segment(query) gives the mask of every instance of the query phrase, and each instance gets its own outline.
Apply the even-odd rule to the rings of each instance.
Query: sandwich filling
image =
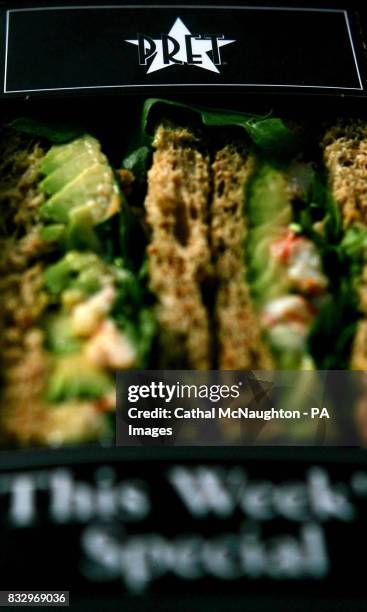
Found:
[[[309,333],[313,323],[317,317],[327,292],[328,280],[323,272],[321,256],[312,240],[302,234],[302,227],[295,222],[295,207],[307,206],[308,193],[307,173],[312,171],[305,165],[294,165],[280,170],[267,162],[259,164],[249,188],[248,211],[250,222],[248,245],[248,256],[250,268],[250,280],[255,301],[258,306],[262,328],[273,354],[276,369],[313,369],[315,365],[308,349],[307,342]],[[300,177],[307,180],[301,182]]]
[[[93,229],[117,213],[122,200],[113,173],[96,140],[86,136],[66,145],[58,145],[45,150],[37,141],[8,132],[3,139],[0,205],[2,215],[0,281],[2,320],[1,349],[1,403],[0,407],[1,437],[19,444],[57,444],[98,438],[108,436],[109,420],[106,415],[115,408],[114,370],[138,366],[140,359],[138,347],[129,331],[119,324],[113,314],[121,292],[130,282],[129,271],[124,269],[121,263],[105,261],[97,248],[98,238]],[[84,237],[83,250],[76,250],[73,237],[79,224]]]

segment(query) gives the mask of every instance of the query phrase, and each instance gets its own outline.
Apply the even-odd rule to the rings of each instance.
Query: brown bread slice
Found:
[[[358,225],[367,228],[367,123],[360,121],[352,121],[348,123],[341,123],[329,129],[324,136],[322,143],[324,162],[328,171],[330,189],[334,199],[341,211],[342,222],[345,229],[353,225]],[[352,349],[350,365],[353,370],[367,370],[367,263],[362,270],[358,285],[358,300],[361,319],[357,325],[357,329]]]
[[[334,198],[340,208],[344,227],[346,228],[353,224],[357,223],[367,226],[367,123],[360,121],[353,121],[348,123],[341,123],[329,129],[324,136],[322,143],[325,164],[328,171],[330,188]]]
[[[273,367],[270,353],[263,341],[258,316],[254,309],[246,279],[246,269],[244,247],[246,236],[246,217],[244,213],[245,201],[245,185],[253,169],[253,160],[244,149],[231,145],[227,145],[216,153],[212,166],[213,180],[213,191],[211,209],[211,239],[216,278],[218,285],[215,308],[215,316],[217,331],[218,355],[218,368],[225,370],[256,369],[269,369]]]
[[[209,276],[210,264],[210,251],[208,241],[208,201],[210,190],[210,170],[208,157],[201,152],[199,139],[190,130],[162,124],[157,129],[153,145],[155,149],[152,166],[148,174],[148,188],[145,204],[148,225],[151,230],[151,240],[148,249],[148,263],[151,289],[157,299],[156,313],[159,326],[159,344],[158,367],[165,368],[211,369],[211,333],[209,327],[209,316],[203,300],[202,285]]]

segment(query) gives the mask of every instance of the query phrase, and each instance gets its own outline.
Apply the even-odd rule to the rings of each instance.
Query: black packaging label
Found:
[[[353,30],[352,15],[347,11],[338,9],[222,6],[151,5],[21,7],[3,10],[4,36],[4,95],[69,90],[92,90],[115,89],[141,91],[143,87],[150,91],[164,87],[173,87],[180,91],[195,88],[237,89],[241,88],[315,91],[324,93],[341,92],[354,94],[363,92],[363,63],[359,51],[361,47]]]
[[[159,458],[150,453],[121,460],[91,452],[88,461],[77,464],[66,461],[54,456],[48,467],[3,470],[0,474],[0,521],[1,543],[0,568],[3,584],[8,589],[45,590],[69,590],[71,603],[84,596],[98,602],[112,600],[149,602],[153,609],[174,609],[163,605],[174,598],[199,597],[204,608],[206,597],[215,596],[244,603],[247,598],[266,594],[275,597],[285,594],[295,602],[307,598],[337,598],[340,606],[347,598],[364,596],[364,564],[360,562],[366,536],[367,498],[367,466],[361,452],[355,460],[330,455],[306,457],[299,448],[296,453],[256,454],[247,451],[226,456],[208,452],[189,456]]]

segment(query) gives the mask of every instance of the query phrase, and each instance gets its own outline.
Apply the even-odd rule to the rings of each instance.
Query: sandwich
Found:
[[[317,240],[317,221],[312,222],[308,215],[317,183],[316,172],[311,163],[288,155],[284,157],[254,143],[248,135],[221,129],[206,131],[162,119],[153,129],[152,144],[153,154],[146,177],[146,194],[143,202],[149,234],[146,252],[150,290],[156,299],[155,314],[161,367],[171,368],[236,370],[311,369],[316,367],[308,346],[309,333],[328,295],[328,280],[323,269],[322,255]],[[299,222],[302,216],[307,217],[308,226]]]
[[[364,167],[367,127],[363,122],[348,122],[309,131],[305,123],[290,124],[276,117],[206,109],[152,98],[145,103],[136,136],[119,165],[107,158],[103,145],[90,130],[73,130],[27,119],[16,120],[1,130],[0,183],[0,320],[1,334],[0,443],[7,445],[54,445],[113,439],[115,401],[115,375],[118,370],[154,369],[223,370],[276,370],[363,369],[367,359],[367,236]]]
[[[6,445],[55,445],[107,438],[112,434],[112,419],[109,415],[115,409],[115,370],[123,368],[141,367],[144,360],[142,344],[149,335],[149,321],[144,312],[142,292],[138,281],[124,260],[118,234],[119,220],[123,213],[123,195],[113,170],[101,150],[100,143],[92,136],[84,134],[65,143],[53,144],[46,138],[40,138],[9,128],[1,134],[1,170],[0,193],[1,227],[0,249],[1,335],[1,382],[0,437]]]

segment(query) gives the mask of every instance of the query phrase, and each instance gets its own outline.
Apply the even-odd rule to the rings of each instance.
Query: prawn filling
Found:
[[[276,369],[314,369],[315,365],[308,348],[308,338],[312,327],[327,296],[328,281],[323,271],[321,257],[314,243],[302,233],[301,227],[294,222],[294,201],[299,206],[302,200],[307,207],[307,189],[304,184],[304,176],[313,171],[305,164],[298,164],[281,170],[265,162],[259,164],[250,183],[247,202],[247,210],[249,225],[246,255],[250,285],[265,336],[272,353]],[[303,178],[300,182],[294,180],[299,175]]]

